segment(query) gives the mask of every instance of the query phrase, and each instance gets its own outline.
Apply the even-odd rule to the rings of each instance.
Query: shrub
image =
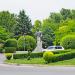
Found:
[[[0,53],[3,53],[3,48],[0,48]]]
[[[71,49],[67,49],[69,50],[61,50],[51,51],[55,54],[60,54],[64,53],[71,52]]]
[[[50,58],[54,55],[53,52],[48,51],[44,53],[43,56],[44,60],[48,63],[50,62]]]
[[[0,38],[0,43],[4,43],[5,41],[1,39]]]
[[[4,46],[7,47],[17,47],[17,40],[15,39],[7,39]]]
[[[34,58],[38,58],[43,57],[43,52],[38,52],[40,53],[31,53],[31,57]]]
[[[72,52],[69,52],[61,54],[56,54],[48,60],[51,60],[49,61],[55,62],[59,61],[66,60],[70,59],[75,58],[75,51],[70,51]]]
[[[12,53],[5,53],[6,59],[10,60],[12,56]]]
[[[27,54],[15,54],[17,53],[13,54],[13,59],[23,59],[28,57]]]
[[[16,48],[14,47],[5,47],[5,53],[12,53],[16,52]]]
[[[64,37],[63,37],[61,41],[61,45],[66,49],[75,49],[75,35],[68,35]]]
[[[31,36],[27,36],[29,35],[25,36],[21,36],[18,40],[18,50],[22,51],[20,50],[24,51],[24,49],[27,51],[31,51],[35,49],[36,43],[35,39]]]
[[[23,59],[28,57],[28,54],[14,54],[13,57],[15,59]],[[43,52],[39,52],[41,53],[31,53],[30,57],[33,58],[38,58],[43,57]]]
[[[0,48],[3,48],[4,46],[4,44],[0,43]]]
[[[0,39],[0,53],[3,53],[4,41]]]

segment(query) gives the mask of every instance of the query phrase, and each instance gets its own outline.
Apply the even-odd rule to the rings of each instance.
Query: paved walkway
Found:
[[[4,55],[5,54],[0,53],[0,64],[3,64],[5,59],[6,59]]]

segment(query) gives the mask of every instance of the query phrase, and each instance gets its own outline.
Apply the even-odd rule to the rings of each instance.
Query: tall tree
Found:
[[[49,26],[45,27],[44,27],[42,31],[42,38],[43,44],[43,48],[47,48],[48,46],[53,45],[54,38],[55,38],[53,30],[52,31],[51,27],[47,27]]]
[[[33,34],[34,33],[41,30],[42,26],[42,25],[40,20],[36,20],[34,23],[34,25],[32,29]]]
[[[75,19],[75,10],[72,10],[72,19]]]
[[[52,21],[56,23],[60,23],[62,19],[62,15],[59,13],[51,13],[49,17]]]
[[[10,13],[9,11],[4,11],[0,12],[0,26],[1,26],[6,29],[7,32],[13,32],[14,31],[14,27],[16,24],[16,22],[15,15]]]
[[[55,33],[56,34],[55,43],[56,45],[60,45],[60,42],[61,38],[69,34],[74,34],[75,36],[75,20],[73,19],[74,20],[68,19],[63,22],[61,24],[59,28]]]
[[[59,25],[58,23],[54,23],[49,17],[48,19],[44,19],[42,23],[42,27],[44,30],[45,27],[49,27],[54,31],[56,31],[58,29]]]
[[[19,35],[19,34],[23,35],[26,34],[26,35],[31,33],[32,24],[30,19],[26,14],[24,10],[23,10],[21,11],[20,11],[18,16],[17,19],[17,24],[15,30],[15,34]]]
[[[63,20],[65,20],[72,17],[71,14],[71,10],[70,9],[66,9],[62,8],[60,12],[63,17]]]
[[[45,48],[51,45],[53,45],[53,42],[55,38],[54,30],[56,30],[56,26],[48,19],[44,19],[46,20],[43,20],[42,27],[42,35],[43,33],[42,38],[43,44],[43,48]]]

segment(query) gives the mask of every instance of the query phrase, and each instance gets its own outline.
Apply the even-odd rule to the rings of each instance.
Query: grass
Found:
[[[22,64],[44,64],[45,62],[43,58],[32,58],[31,60],[23,59],[18,59],[6,60],[5,62],[9,63],[13,63]]]
[[[46,65],[44,59],[42,58],[34,58],[30,60],[24,59],[17,59],[15,60],[16,59],[9,60],[4,61],[7,63],[11,63],[22,64],[39,64]],[[47,64],[48,65],[67,65],[65,66],[70,65],[75,65],[75,58],[73,58],[73,59],[61,61],[56,62]]]

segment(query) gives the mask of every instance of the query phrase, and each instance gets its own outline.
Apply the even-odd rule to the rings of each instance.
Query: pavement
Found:
[[[66,67],[68,66],[45,66],[31,65],[13,65],[5,64],[3,63],[5,59],[5,56],[2,54],[0,54],[0,75],[75,75],[75,67],[71,66]]]
[[[6,56],[5,58],[4,54],[0,53],[0,64],[3,64],[4,62],[5,59],[6,61]]]

